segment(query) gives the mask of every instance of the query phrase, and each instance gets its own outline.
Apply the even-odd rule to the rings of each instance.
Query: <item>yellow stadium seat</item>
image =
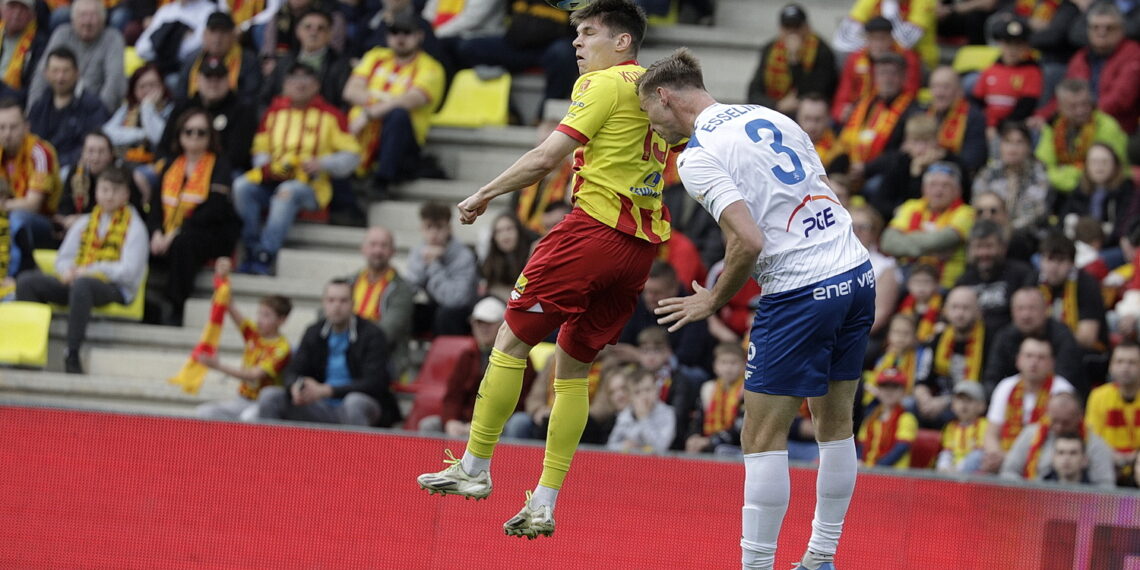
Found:
[[[490,126],[503,126],[507,124],[511,81],[510,75],[505,73],[497,78],[485,81],[479,78],[472,69],[458,71],[453,80],[447,98],[439,112],[432,117],[432,126],[471,128]]]
[[[51,309],[45,304],[15,301],[0,304],[0,364],[43,368],[47,363],[49,329],[51,318]]]
[[[545,368],[553,356],[556,347],[556,343],[543,342],[534,346],[531,350],[529,356],[532,366],[537,370],[541,370]]]
[[[679,8],[680,2],[676,0],[671,2],[669,13],[659,16],[657,15],[649,16],[648,21],[648,26],[657,26],[661,27],[666,26],[672,26],[678,24]]]
[[[932,99],[932,95],[929,88],[923,87],[925,88],[921,88],[917,94],[916,99],[920,104],[925,105],[929,105]]]
[[[112,303],[94,308],[91,315],[134,321],[141,321],[144,314],[146,285],[149,269],[144,272],[144,276],[132,301],[127,305]],[[57,250],[38,249],[33,252],[35,259],[40,271],[48,275],[55,275],[55,263],[57,254]],[[67,306],[52,304],[51,306],[53,311],[64,314],[67,312]]]
[[[134,72],[146,63],[137,53],[135,47],[131,46],[127,46],[124,51],[124,73],[128,78],[132,76]]]
[[[981,45],[967,45],[959,48],[952,63],[952,68],[959,74],[981,71],[987,68],[996,62],[1000,56],[1000,48]]]

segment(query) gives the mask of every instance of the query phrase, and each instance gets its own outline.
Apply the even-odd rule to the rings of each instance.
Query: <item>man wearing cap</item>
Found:
[[[1066,78],[1056,88],[1057,116],[1052,122],[1043,126],[1035,152],[1035,157],[1045,165],[1049,183],[1057,191],[1066,195],[1076,189],[1084,175],[1085,158],[1093,142],[1103,142],[1113,149],[1122,165],[1129,164],[1126,155],[1127,135],[1113,117],[1095,108],[1089,82],[1078,78]],[[1135,82],[1136,74],[1127,79]]]
[[[904,57],[906,64],[905,78],[903,92],[917,94],[922,84],[922,66],[916,53],[899,45],[891,35],[893,27],[890,21],[881,17],[874,17],[864,25],[865,46],[846,57],[832,105],[832,117],[841,124],[846,122],[852,110],[857,102],[871,96],[873,92],[872,66],[875,59],[888,53],[893,52]]]
[[[344,90],[344,100],[354,106],[349,115],[351,131],[360,141],[364,154],[358,172],[364,174],[374,170],[375,182],[371,191],[375,197],[386,197],[388,184],[412,176],[427,135],[431,114],[443,98],[445,77],[442,65],[421,50],[423,34],[415,17],[399,16],[388,27],[389,47],[376,47],[366,53],[354,70]]]
[[[901,263],[927,263],[941,270],[941,287],[950,288],[965,269],[965,244],[975,218],[974,209],[961,200],[961,175],[959,167],[951,162],[939,161],[927,168],[922,180],[922,198],[907,200],[896,210],[896,214],[881,237],[880,247],[883,252],[900,258]]]
[[[913,94],[905,91],[903,85],[907,65],[905,59],[896,53],[889,52],[875,59],[873,70],[873,92],[859,100],[855,106],[840,135],[840,140],[851,156],[853,174],[861,175],[865,164],[876,158],[889,148],[897,148],[901,143],[904,123],[910,115],[919,111]]]
[[[1129,480],[1133,475],[1133,468],[1140,446],[1140,372],[1140,346],[1133,341],[1123,341],[1113,350],[1109,365],[1109,382],[1093,390],[1088,401],[1085,422],[1089,430],[1103,438],[1113,450],[1118,480]]]
[[[1122,128],[1129,133],[1135,132],[1140,118],[1140,43],[1125,38],[1124,18],[1117,6],[1111,2],[1098,2],[1088,9],[1087,16],[1088,46],[1078,51],[1069,62],[1066,77],[1083,79],[1089,82],[1098,109],[1116,119]]]
[[[948,66],[940,66],[931,73],[929,80],[931,99],[928,113],[938,121],[938,130],[937,137],[939,146],[957,156],[969,177],[984,165],[988,157],[985,116],[964,95],[960,79],[956,71]]]
[[[993,337],[987,333],[978,303],[978,296],[973,287],[959,286],[952,289],[946,296],[943,313],[948,326],[932,340],[933,356],[933,372],[916,385],[914,391],[917,414],[922,424],[931,427],[940,427],[950,419],[951,391],[961,385],[974,385],[983,395],[979,398],[984,402],[985,398],[980,385],[988,341]]]
[[[1029,28],[1022,20],[1014,18],[1008,21],[997,30],[995,36],[1001,51],[1000,59],[982,72],[973,89],[972,97],[982,103],[986,117],[987,139],[992,140],[996,137],[998,127],[1003,120],[1023,121],[1032,115],[1043,92],[1043,75],[1028,43]]]
[[[898,43],[907,49],[913,49],[918,52],[924,64],[928,66],[938,65],[938,48],[936,42],[937,0],[856,0],[849,14],[840,24],[836,31],[834,45],[839,52],[853,52],[862,47],[863,41],[861,26],[876,16],[884,18],[892,22],[892,34]]]
[[[222,150],[232,168],[239,174],[251,168],[251,149],[257,128],[259,115],[253,103],[242,101],[230,86],[229,70],[219,58],[208,58],[196,69],[198,89],[196,94],[175,104],[169,117],[178,117],[191,108],[203,108],[210,113],[213,128],[218,132]],[[171,120],[167,124],[157,150],[160,157],[167,157],[173,141],[178,138],[177,121]]]
[[[106,10],[101,0],[76,0],[71,4],[70,23],[59,27],[53,32],[45,50],[49,53],[60,46],[68,48],[77,55],[80,75],[80,83],[85,91],[97,95],[105,108],[116,109],[121,105],[127,90],[127,78],[124,71],[124,39],[119,30],[106,27]],[[28,106],[33,105],[42,94],[47,83],[44,73],[47,61],[41,60],[32,81],[32,88],[28,95]]]
[[[837,80],[837,66],[834,54],[824,41],[814,32],[808,22],[806,13],[802,7],[796,4],[787,4],[780,10],[780,28],[778,37],[762,47],[759,64],[748,88],[748,102],[773,108],[789,116],[795,116],[799,106],[801,95],[808,93],[830,94],[835,91]]]
[[[235,206],[243,221],[242,240],[246,249],[239,272],[270,275],[277,254],[294,219],[299,211],[315,211],[327,208],[332,198],[332,178],[348,177],[360,162],[360,146],[348,132],[344,114],[320,98],[319,74],[311,67],[298,61],[286,74],[282,96],[275,99],[263,118],[253,143],[253,168],[234,181]],[[262,229],[262,215],[267,209],[268,216]]]
[[[366,266],[351,279],[353,294],[353,313],[379,326],[387,338],[393,376],[399,378],[406,368],[408,359],[408,344],[412,331],[412,313],[415,290],[397,271],[390,263],[395,253],[395,239],[392,231],[380,226],[373,226],[367,230],[360,248]]]
[[[34,0],[5,0],[0,7],[0,63],[0,82],[13,91],[10,95],[24,96],[32,81],[36,64],[44,50],[47,43],[47,36],[38,29]]]
[[[220,8],[211,0],[177,0],[161,6],[151,18],[150,22],[135,43],[137,54],[146,61],[155,61],[158,55],[155,42],[156,33],[165,26],[171,26],[185,32],[180,39],[175,40],[176,49],[173,54],[180,63],[190,59],[191,55],[202,46],[202,38],[208,17]],[[174,24],[180,24],[188,29],[179,28]],[[158,62],[162,68],[164,62]]]
[[[942,450],[936,459],[936,469],[941,472],[951,472],[974,473],[980,468],[983,456],[984,437],[988,429],[988,420],[984,417],[987,406],[985,391],[979,383],[974,381],[964,381],[954,386],[952,400],[953,420],[948,423],[942,431]]]
[[[1045,405],[1046,412],[1041,418],[1021,431],[1005,456],[1000,469],[1000,476],[1006,479],[1040,481],[1051,475],[1056,440],[1070,434],[1074,434],[1083,441],[1088,462],[1088,482],[1100,488],[1113,488],[1116,482],[1112,450],[1098,434],[1088,432],[1083,424],[1083,413],[1081,404],[1073,392],[1054,392]],[[991,432],[992,426],[993,406],[991,406]]]
[[[348,58],[338,50],[331,46],[331,36],[333,25],[333,18],[327,11],[314,9],[301,15],[295,28],[299,49],[279,55],[272,75],[263,85],[260,95],[260,104],[266,106],[275,97],[279,95],[283,86],[285,73],[296,62],[307,63],[319,72],[321,80],[321,95],[327,102],[340,109],[344,109],[343,91],[351,71],[351,65]]]
[[[48,53],[44,70],[47,85],[38,101],[28,109],[27,115],[31,131],[40,137],[49,141],[56,149],[61,166],[66,168],[74,165],[78,160],[87,133],[100,128],[110,118],[110,114],[96,95],[79,87],[79,68],[76,54],[67,47],[59,47]]]
[[[227,71],[227,79],[231,89],[244,101],[253,102],[263,80],[254,54],[239,44],[234,21],[230,15],[224,12],[214,12],[208,16],[202,36],[201,49],[191,54],[182,66],[176,91],[176,97],[180,99],[194,96],[198,90],[198,76],[196,72],[206,60],[212,58],[220,60]]]
[[[467,437],[470,433],[472,417],[482,378],[490,356],[498,330],[505,320],[506,304],[496,297],[488,296],[475,303],[470,319],[473,342],[455,357],[455,364],[451,368],[439,415],[424,418],[418,426],[419,431],[443,431],[448,437]],[[522,411],[536,374],[532,361],[528,359],[524,373],[521,393],[515,411]]]

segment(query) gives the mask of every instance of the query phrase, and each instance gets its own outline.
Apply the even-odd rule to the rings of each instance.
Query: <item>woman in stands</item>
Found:
[[[95,187],[97,177],[109,167],[118,163],[111,140],[107,135],[100,131],[94,131],[86,135],[79,161],[75,168],[71,169],[64,183],[59,205],[53,217],[53,221],[62,234],[73,225],[78,218],[85,214],[89,214],[95,207]],[[131,182],[130,187],[131,191],[130,202],[140,214],[145,213],[144,201],[138,188]]]
[[[232,179],[231,169],[221,153],[218,135],[212,126],[209,114],[203,109],[190,109],[177,119],[177,137],[171,147],[171,160],[162,171],[159,187],[152,192],[148,221],[152,267],[164,267],[167,272],[166,296],[172,310],[164,321],[175,326],[181,326],[184,302],[193,290],[195,276],[207,260],[232,254],[242,226],[229,196]]]
[[[1000,126],[998,156],[990,161],[974,179],[972,193],[975,197],[985,192],[993,192],[1003,200],[1013,229],[1018,230],[1038,228],[1047,225],[1053,199],[1044,167],[1034,156],[1030,132],[1023,122],[1006,122]]]
[[[1077,188],[1070,193],[1061,212],[1062,219],[1068,224],[1070,217],[1090,216],[1102,225],[1106,238],[1103,247],[1112,248],[1118,244],[1122,233],[1129,227],[1131,221],[1140,216],[1140,200],[1135,200],[1133,183],[1129,176],[1130,172],[1124,168],[1111,146],[1098,142],[1091,145],[1086,155],[1084,172]],[[1120,255],[1113,267],[1123,264],[1124,258]]]
[[[480,265],[484,292],[502,299],[509,299],[516,280],[527,262],[535,236],[521,224],[522,223],[510,212],[498,215],[493,224],[491,235]]]
[[[173,106],[170,94],[164,84],[156,66],[148,63],[134,72],[129,79],[128,91],[126,100],[104,126],[104,130],[123,159],[130,166],[134,166],[152,163],[155,159],[154,149],[159,144]]]

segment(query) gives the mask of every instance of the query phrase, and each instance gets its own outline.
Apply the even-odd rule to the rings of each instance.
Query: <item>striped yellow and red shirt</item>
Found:
[[[957,420],[952,421],[943,428],[941,445],[944,450],[949,450],[952,454],[954,463],[958,465],[969,453],[983,448],[985,435],[989,425],[988,418],[981,417],[968,424],[964,424]]]
[[[243,381],[239,387],[239,392],[243,397],[255,401],[261,388],[268,386],[278,385],[282,384],[282,374],[291,357],[291,349],[288,340],[282,336],[267,338],[261,336],[252,320],[246,319],[240,323],[240,330],[245,342],[242,363],[242,367],[246,369],[256,368],[265,371],[268,376],[255,385]]]
[[[571,107],[557,129],[584,145],[575,152],[575,179],[573,188],[575,204],[593,218],[619,231],[653,243],[661,243],[669,238],[671,229],[668,217],[662,206],[662,172],[670,151],[664,140],[652,130],[645,112],[641,110],[635,84],[645,69],[631,61],[602,70],[583,74],[574,85]]]
[[[14,156],[6,153],[0,147],[0,179],[8,183],[14,198],[25,198],[29,191],[40,192],[45,194],[40,213],[49,215],[55,212],[62,194],[62,184],[59,173],[60,167],[56,152],[51,143],[35,135],[29,133],[25,137],[20,149]]]

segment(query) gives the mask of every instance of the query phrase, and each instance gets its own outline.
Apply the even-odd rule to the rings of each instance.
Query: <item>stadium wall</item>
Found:
[[[239,424],[32,408],[0,407],[0,567],[5,568],[560,568],[738,568],[739,514],[743,469],[738,463],[580,451],[559,503],[555,537],[531,541],[503,536],[500,524],[520,509],[524,492],[540,475],[542,450],[537,446],[505,445],[497,453],[494,470],[495,494],[485,502],[429,496],[414,485],[415,474],[439,468],[444,447],[461,448],[461,443],[381,432]],[[900,568],[950,569],[1015,568],[1123,570],[1140,568],[1140,495],[1087,493],[870,473],[861,474],[838,560],[844,570]],[[794,469],[792,499],[776,567],[786,568],[800,556],[808,538],[814,493],[814,470]]]

